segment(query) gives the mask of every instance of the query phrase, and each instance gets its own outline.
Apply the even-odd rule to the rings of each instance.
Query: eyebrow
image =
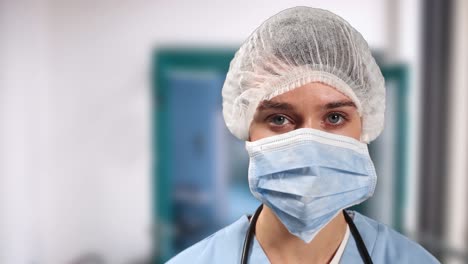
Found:
[[[357,107],[354,102],[350,101],[337,101],[339,102],[334,102],[328,103],[322,108],[327,109],[332,109],[346,106],[350,106],[356,108],[358,108]]]
[[[272,109],[279,110],[287,110],[289,111],[294,110],[294,106],[288,103],[271,101],[267,100],[265,100],[260,103],[259,107],[258,107],[260,111]],[[357,108],[357,107],[354,102],[350,101],[338,101],[334,102],[331,102],[326,104],[321,108],[326,109],[331,109],[348,106],[352,107]]]
[[[278,110],[286,110],[291,111],[289,110],[294,110],[294,106],[288,103],[278,102],[266,100],[263,100],[258,107],[258,109],[262,111],[263,110],[273,109]]]

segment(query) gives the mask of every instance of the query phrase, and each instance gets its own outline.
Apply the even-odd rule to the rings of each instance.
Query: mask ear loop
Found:
[[[364,135],[361,135],[360,137],[360,141],[365,143],[368,144],[369,142],[368,141],[368,137]]]
[[[369,138],[368,133],[363,133],[363,130],[364,118],[360,112],[361,124],[361,130],[360,141],[365,143],[368,144],[369,144]]]
[[[369,137],[367,133],[365,134],[364,135],[361,131],[360,141],[364,143],[369,144]]]

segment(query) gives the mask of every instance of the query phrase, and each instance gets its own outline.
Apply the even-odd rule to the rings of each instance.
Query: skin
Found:
[[[310,128],[332,133],[351,137],[359,140],[361,133],[361,119],[354,103],[346,96],[334,88],[322,83],[316,82],[307,84],[275,97],[268,101],[264,101],[259,104],[249,130],[249,140],[254,141],[264,138],[284,133],[300,128]],[[265,205],[259,217],[256,226],[256,237],[258,241],[271,263],[330,263],[343,238],[346,230],[346,222],[342,214],[338,214],[333,220],[324,227],[310,243],[306,243],[289,232],[269,207]]]

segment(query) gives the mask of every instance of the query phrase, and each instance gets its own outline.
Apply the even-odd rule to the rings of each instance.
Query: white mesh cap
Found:
[[[367,43],[359,32],[342,18],[326,10],[307,7],[294,7],[283,11],[273,16],[267,20],[251,34],[236,53],[230,65],[222,91],[223,101],[223,114],[227,127],[239,139],[248,140],[249,128],[259,103],[296,88],[312,82],[320,82],[333,87],[347,96],[355,103],[362,120],[361,141],[368,142],[373,140],[382,132],[384,121],[385,97],[385,88],[384,79],[380,70],[371,54]]]

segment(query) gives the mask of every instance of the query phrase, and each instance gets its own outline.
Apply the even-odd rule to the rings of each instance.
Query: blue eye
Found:
[[[288,119],[284,116],[280,115],[274,115],[276,116],[272,116],[269,120],[270,123],[272,123],[277,126],[281,126],[290,123]]]
[[[331,114],[327,116],[327,121],[331,124],[335,125],[340,124],[342,123],[344,118],[341,114],[337,113],[331,113]]]

